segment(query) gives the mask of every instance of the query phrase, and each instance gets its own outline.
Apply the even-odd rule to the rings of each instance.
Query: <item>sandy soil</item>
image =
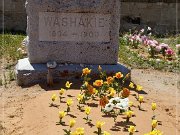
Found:
[[[135,112],[135,116],[131,120],[132,122],[128,124],[124,123],[125,120],[123,115],[118,116],[116,123],[113,122],[113,118],[106,116],[100,112],[100,107],[95,107],[98,105],[98,101],[93,101],[92,110],[90,117],[92,120],[92,124],[86,124],[85,120],[82,120],[85,116],[84,112],[80,112],[77,108],[76,96],[79,92],[79,90],[68,90],[64,96],[63,102],[68,98],[72,98],[75,101],[71,109],[71,113],[63,119],[68,124],[69,119],[74,118],[77,122],[74,128],[79,127],[84,127],[86,135],[93,135],[96,130],[95,124],[97,120],[101,120],[106,122],[102,129],[107,131],[114,135],[128,135],[127,128],[130,125],[136,125],[137,133],[136,131],[135,135],[142,135],[147,132],[151,130],[151,119],[152,115],[151,104],[153,101],[157,103],[158,107],[156,111],[157,118],[159,121],[158,129],[162,130],[164,133],[164,135],[180,135],[180,113],[179,115],[180,109],[179,104],[180,106],[180,89],[178,89],[177,81],[179,80],[178,75],[173,73],[167,73],[151,70],[142,70],[132,69],[132,80],[137,84],[141,84],[144,88],[144,92],[142,93],[145,98],[145,103],[142,104],[142,106],[145,111],[139,111],[137,107],[138,104],[134,96],[135,92],[132,92],[130,98],[134,102],[135,106],[131,109]],[[56,86],[55,90],[45,91],[46,88],[39,85],[37,85],[27,88],[23,88],[16,86],[15,82],[13,82],[6,88],[0,87],[0,135],[64,135],[63,129],[68,129],[68,126],[55,125],[59,121],[58,116],[58,110],[66,110],[66,103],[59,103],[59,100],[56,101],[56,104],[60,105],[59,108],[53,107],[49,107],[50,99],[53,93],[59,94],[57,90],[61,87]]]

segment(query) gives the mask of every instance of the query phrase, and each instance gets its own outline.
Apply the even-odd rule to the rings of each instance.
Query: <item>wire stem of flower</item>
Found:
[[[100,129],[102,128],[98,128],[98,135],[101,135],[102,130]]]
[[[61,117],[59,123],[62,124],[62,119]]]
[[[89,118],[87,114],[86,121],[87,123],[89,119]]]
[[[141,110],[141,103],[140,101],[139,110]]]
[[[59,96],[60,100],[60,104],[62,99],[62,98],[63,97]]]
[[[67,110],[67,115],[70,111],[70,107],[68,105]]]
[[[131,118],[127,117],[126,122],[128,123],[130,119]]]

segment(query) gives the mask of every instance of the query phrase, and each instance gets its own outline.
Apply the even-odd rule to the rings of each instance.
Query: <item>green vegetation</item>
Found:
[[[19,50],[17,49],[21,47],[21,43],[25,37],[24,35],[18,35],[6,34],[2,35],[4,34],[0,34],[0,59],[4,58],[8,61],[12,61],[14,62],[23,57],[22,53],[20,51],[16,51]]]
[[[15,80],[14,67],[18,59],[19,59],[23,58],[23,54],[22,51],[18,51],[19,48],[22,48],[21,44],[23,40],[25,37],[24,35],[20,35],[4,34],[0,34],[0,66],[1,66],[0,70],[2,71],[0,75],[0,86],[4,85],[6,87],[8,83],[9,83],[14,80]]]

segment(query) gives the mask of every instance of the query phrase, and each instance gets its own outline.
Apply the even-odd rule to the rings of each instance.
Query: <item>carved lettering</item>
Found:
[[[109,42],[110,40],[110,29],[109,31],[110,25],[110,15],[108,14],[104,15],[104,14],[84,13],[63,13],[45,12],[41,12],[39,18],[39,40],[42,41],[75,41],[102,42]]]

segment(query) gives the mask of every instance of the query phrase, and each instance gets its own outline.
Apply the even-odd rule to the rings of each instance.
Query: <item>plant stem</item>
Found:
[[[100,129],[102,128],[98,128],[98,135],[101,135],[102,130]]]
[[[131,118],[127,117],[126,122],[129,122],[129,119]]]

